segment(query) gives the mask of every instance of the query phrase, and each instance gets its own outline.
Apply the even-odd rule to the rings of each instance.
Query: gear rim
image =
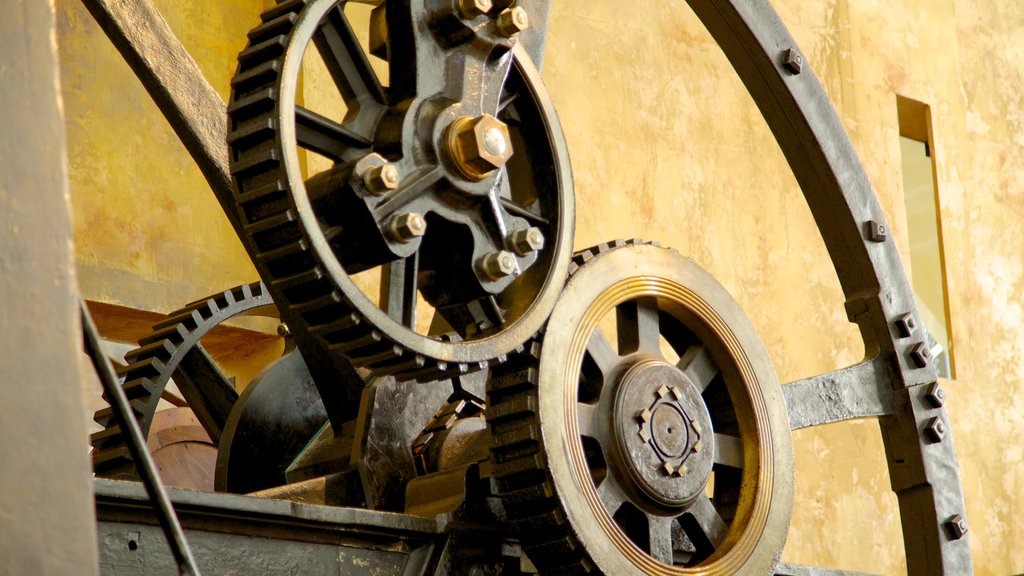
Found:
[[[764,394],[755,393],[751,399],[756,418],[756,438],[772,438],[772,442],[759,441],[755,502],[749,509],[738,511],[727,536],[711,557],[694,567],[673,567],[656,561],[629,539],[608,515],[593,483],[579,444],[571,439],[579,436],[575,401],[563,401],[561,416],[566,427],[562,436],[558,424],[547,424],[540,416],[540,428],[545,444],[566,446],[570,455],[568,466],[559,455],[547,454],[554,484],[568,473],[583,493],[586,506],[565,505],[564,510],[589,555],[604,548],[587,527],[596,523],[629,564],[621,565],[615,555],[592,559],[605,573],[625,573],[630,570],[648,574],[731,574],[743,568],[753,573],[770,569],[784,542],[792,498],[792,482],[777,481],[775,477],[792,469],[792,454],[789,429],[781,394],[775,381],[774,408],[767,407]],[[600,293],[600,300],[590,303],[573,331],[573,337],[565,350],[566,366],[572,366],[582,359],[590,334],[600,318],[617,304],[639,294],[692,299],[695,307],[702,308],[703,317],[717,323],[722,321],[703,299],[681,284],[644,275],[623,279]],[[575,398],[577,379],[575,370],[559,370],[561,354],[555,354],[556,360],[544,362],[553,356],[541,353],[538,379],[545,383],[545,375],[554,374],[561,386],[548,386],[547,390],[560,388],[559,398]],[[594,269],[613,258],[621,259],[640,256],[634,252],[657,250],[671,255],[667,250],[650,247],[634,246],[599,256],[579,270],[567,286],[567,294],[576,295],[570,289],[600,275]],[[731,330],[723,334],[726,345],[737,355],[739,370],[757,383],[749,357],[740,353],[744,348],[728,336]],[[538,415],[555,402],[542,384],[539,391]],[[744,491],[749,490],[749,465],[744,470]],[[551,320],[556,323],[563,315],[557,306]],[[762,347],[760,361],[768,361]],[[733,527],[738,524],[743,527],[739,533]],[[545,342],[543,349],[550,349],[551,343]],[[559,492],[565,499],[564,487]]]

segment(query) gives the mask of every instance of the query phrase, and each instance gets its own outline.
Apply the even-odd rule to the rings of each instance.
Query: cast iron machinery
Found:
[[[750,322],[722,286],[692,261],[656,244],[618,240],[570,255],[575,212],[566,145],[535,65],[543,55],[546,1],[426,0],[373,2],[369,43],[364,49],[346,18],[344,0],[286,0],[265,11],[240,57],[229,106],[215,100],[147,1],[131,9],[107,0],[84,0],[172,122],[210,183],[255,264],[298,352],[272,365],[248,395],[259,397],[246,417],[210,419],[210,427],[235,439],[219,445],[223,461],[245,462],[235,488],[219,481],[218,489],[342,508],[299,508],[303,534],[336,529],[353,535],[348,552],[371,551],[359,560],[394,573],[504,574],[519,572],[637,574],[831,574],[835,571],[779,564],[794,501],[791,430],[856,418],[878,417],[900,513],[910,574],[971,572],[964,506],[944,402],[909,286],[877,200],[826,95],[777,15],[766,2],[690,0],[691,6],[726,54],[777,138],[814,215],[846,297],[846,314],[860,329],[867,358],[855,366],[781,385]],[[262,474],[252,446],[274,442],[260,430],[281,428],[285,412],[261,409],[282,395],[316,388],[323,420],[300,431],[307,444],[275,459],[273,474]],[[319,53],[344,110],[307,109],[297,89],[311,46]],[[287,527],[285,509],[225,499],[225,517],[263,517]],[[119,484],[98,484],[98,501],[114,510],[137,509],[138,494]],[[176,493],[193,526],[210,526],[216,499]],[[187,106],[168,69],[195,83],[207,106]],[[367,294],[353,278],[369,271],[379,274],[380,295]],[[146,51],[147,33],[172,47],[163,55]],[[387,62],[389,77],[383,83],[369,62],[371,54]],[[102,446],[123,445],[112,428],[101,434]],[[416,318],[428,307],[435,312],[426,329]],[[294,537],[295,549],[324,539]],[[245,531],[233,524],[215,532]]]

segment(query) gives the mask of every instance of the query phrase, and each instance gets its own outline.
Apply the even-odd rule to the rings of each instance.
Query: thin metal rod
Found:
[[[84,300],[80,299],[81,317],[86,351],[90,356],[122,432],[127,434],[128,440],[127,446],[151,501],[154,505],[155,511],[178,567],[180,576],[201,576],[183,531],[167,494],[161,482],[137,421],[132,415],[128,400],[111,364],[102,350],[97,329]]]

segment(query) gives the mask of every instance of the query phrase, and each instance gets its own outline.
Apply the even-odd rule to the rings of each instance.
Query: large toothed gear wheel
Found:
[[[152,333],[140,339],[138,347],[125,355],[128,365],[119,370],[123,388],[144,436],[148,433],[162,395],[172,377],[215,444],[219,441],[228,415],[238,395],[202,346],[201,339],[211,330],[230,318],[244,315],[277,318],[278,312],[262,282],[239,286],[192,303],[168,315],[167,319],[154,325]],[[112,408],[108,407],[96,412],[93,419],[105,429],[93,434],[90,439],[93,449],[92,458],[95,471],[100,476],[134,475],[134,466],[127,447],[128,439],[123,433],[114,417]]]
[[[494,440],[492,459],[499,492],[533,562],[546,574],[567,568],[611,574],[769,574],[785,541],[793,498],[792,449],[785,404],[770,361],[751,324],[722,287],[690,260],[658,246],[619,242],[579,253],[574,273],[552,315],[551,327],[537,343],[491,372],[488,416]],[[609,315],[615,318],[613,334],[601,331]]]
[[[488,3],[415,1],[382,3],[374,11],[373,53],[387,56],[391,77],[386,87],[378,79],[346,19],[344,0],[288,0],[264,12],[239,60],[229,112],[232,170],[245,229],[243,241],[294,332],[307,331],[331,352],[375,373],[428,381],[486,367],[533,336],[546,319],[563,284],[571,250],[574,213],[571,174],[560,126],[537,73],[515,36],[530,23],[522,8],[487,9]],[[297,95],[303,56],[315,44],[348,110],[341,123],[298,105]],[[377,303],[353,283],[354,274],[380,269],[383,294]],[[312,151],[335,162],[329,170],[303,178],[298,151]],[[420,297],[436,310],[436,335],[416,332],[416,303]],[[461,337],[452,339],[439,336],[450,328]]]

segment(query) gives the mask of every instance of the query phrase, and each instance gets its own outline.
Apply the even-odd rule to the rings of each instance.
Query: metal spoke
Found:
[[[744,453],[742,440],[737,437],[715,433],[715,453],[714,462],[717,464],[734,468],[742,469],[744,465]]]
[[[344,14],[344,5],[340,5],[329,12],[314,36],[314,41],[330,74],[349,108],[349,116],[356,119],[356,131],[367,136],[371,134],[375,122],[386,101],[386,95],[382,86],[347,19]],[[375,111],[371,114],[363,115],[367,110]]]
[[[659,356],[661,355],[660,340],[659,313],[656,300],[652,298],[638,298],[619,304],[616,308],[618,347],[619,354],[623,356],[636,352],[643,352]]]
[[[196,343],[182,358],[174,377],[175,383],[200,422],[215,444],[219,442],[229,415],[239,396],[232,384],[226,377],[200,343]]]
[[[672,523],[673,519],[669,517],[657,516],[648,514],[649,536],[649,552],[654,559],[664,564],[673,565],[672,529]]]
[[[505,197],[500,197],[499,199],[501,207],[511,214],[529,220],[535,224],[549,224],[548,220],[534,213],[528,209]]]
[[[380,287],[380,305],[392,319],[406,327],[415,330],[416,326],[417,285],[418,267],[418,251],[410,257],[385,264],[382,268],[382,277]]]
[[[606,337],[599,329],[595,329],[591,335],[586,347],[586,354],[601,373],[605,377],[610,374],[615,365],[619,362],[620,358],[612,348]]]
[[[695,502],[679,519],[680,523],[687,535],[696,547],[699,555],[706,555],[718,548],[728,532],[728,527],[709,498],[705,495],[700,495]]]
[[[625,494],[619,485],[614,474],[610,473],[601,483],[597,488],[597,492],[609,515],[614,515],[626,500]]]
[[[719,372],[706,350],[703,346],[691,346],[683,355],[677,364],[677,366],[696,386],[702,393]]]
[[[590,437],[599,441],[604,440],[598,436],[599,428],[595,420],[597,412],[596,406],[581,402],[577,404],[577,412],[578,430],[580,435]]]
[[[302,107],[296,107],[296,132],[297,142],[299,146],[327,157],[337,162],[364,155],[371,145],[371,141],[367,138],[328,118],[317,113]]]
[[[790,425],[793,430],[818,425],[853,419],[893,414],[892,395],[886,367],[881,357],[876,357],[853,366],[787,384],[781,387],[790,417]]]

